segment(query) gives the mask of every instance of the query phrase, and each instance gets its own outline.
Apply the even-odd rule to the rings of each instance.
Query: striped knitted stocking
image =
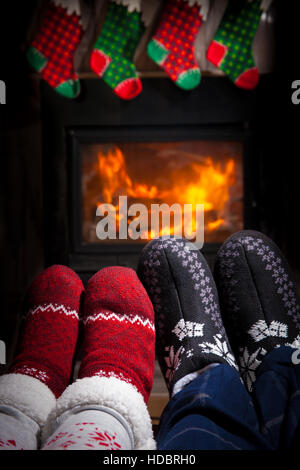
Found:
[[[77,340],[79,323],[79,310],[83,285],[78,276],[69,268],[62,266],[54,265],[41,273],[33,282],[28,292],[27,301],[28,310],[16,355],[7,373],[0,377],[0,448],[7,449],[33,449],[37,447],[42,427],[46,424],[50,414],[55,410],[56,400],[62,393],[69,383],[72,373],[72,364]]]
[[[73,359],[77,340],[79,324],[79,311],[81,295],[84,289],[80,278],[70,269],[64,266],[54,265],[43,272],[34,280],[28,294],[28,313],[16,355],[9,370],[10,373],[27,375],[35,378],[46,384],[57,398],[68,385],[71,376]]]
[[[44,447],[58,446],[56,436],[61,432],[68,432],[72,442],[76,436],[93,448],[98,448],[110,442],[111,448],[119,448],[150,449],[155,448],[150,417],[146,406],[152,386],[153,380],[155,348],[154,317],[153,307],[147,294],[134,271],[128,268],[116,267],[109,267],[101,270],[89,280],[86,292],[83,313],[84,338],[83,343],[83,355],[77,380],[67,388],[57,402],[57,415],[54,425],[64,419],[65,413],[73,413],[74,407],[79,410],[76,422],[72,421],[77,431],[68,431],[63,426],[56,429],[56,433]],[[107,424],[99,422],[97,413],[90,417],[88,421],[80,418],[83,407],[87,409],[98,409],[115,416],[126,430],[127,438],[131,435],[131,444],[121,439],[122,431],[116,429],[111,420]],[[68,440],[65,435],[59,438],[59,445],[65,445]],[[78,422],[89,426],[77,426]],[[74,446],[81,445],[76,439]]]

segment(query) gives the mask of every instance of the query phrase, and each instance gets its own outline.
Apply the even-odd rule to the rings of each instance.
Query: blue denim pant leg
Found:
[[[197,449],[206,450],[239,450],[271,449],[269,441],[261,434],[256,412],[251,398],[241,381],[239,374],[229,365],[221,364],[207,370],[178,393],[170,400],[163,413],[157,438],[158,449],[193,450]]]
[[[258,369],[256,381],[253,388],[252,398],[255,406],[260,424],[262,436],[266,437],[274,448],[279,449],[295,448],[300,443],[300,364],[297,364],[300,358],[300,352],[290,347],[282,346],[275,349],[266,356]]]

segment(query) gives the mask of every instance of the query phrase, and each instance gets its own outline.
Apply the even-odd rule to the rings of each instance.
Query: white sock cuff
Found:
[[[54,395],[50,389],[43,383],[39,380],[27,375],[10,373],[12,374],[6,374],[0,377],[0,404],[11,406],[17,409],[38,423],[41,427],[44,426],[49,416],[56,406],[56,400]]]
[[[148,410],[142,396],[132,385],[114,377],[99,377],[95,376],[76,380],[73,384],[69,385],[62,395],[57,401],[56,411],[50,420],[48,426],[45,427],[42,440],[44,441],[53,433],[56,419],[66,411],[76,406],[97,405],[108,407],[120,414],[126,421],[129,425],[132,431],[134,439],[134,449],[139,450],[143,449],[150,450],[155,449],[156,445],[153,436],[152,425]]]
[[[207,17],[210,7],[210,0],[183,0],[185,1],[190,5],[188,6],[192,7],[195,5],[199,5],[200,9],[199,10],[199,15],[200,13],[204,21],[208,18]]]
[[[127,7],[130,13],[134,11],[140,12],[141,10],[141,0],[113,0],[111,1],[117,4],[120,4]]]

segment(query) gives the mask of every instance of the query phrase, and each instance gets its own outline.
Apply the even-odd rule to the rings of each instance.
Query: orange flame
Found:
[[[98,155],[98,164],[99,170],[103,184],[103,190],[104,201],[107,203],[111,203],[114,195],[120,190],[125,191],[127,195],[137,198],[143,197],[151,199],[157,196],[157,189],[154,185],[149,188],[144,184],[133,183],[126,170],[126,166],[124,156],[120,149],[117,147],[115,151],[109,151],[107,155],[105,155],[100,152]]]
[[[98,152],[98,167],[102,185],[103,202],[112,204],[114,199],[120,195],[126,195],[136,199],[143,199],[143,203],[149,200],[149,212],[152,199],[171,205],[175,203],[184,204],[192,204],[195,210],[196,204],[204,204],[205,216],[205,229],[209,232],[216,230],[225,225],[226,215],[228,210],[226,206],[230,195],[230,187],[235,183],[235,163],[232,158],[227,161],[224,168],[219,164],[213,162],[209,156],[199,163],[195,162],[187,164],[184,170],[180,169],[175,170],[169,175],[170,187],[166,190],[154,185],[150,186],[132,180],[127,172],[125,159],[121,150],[116,146],[115,150],[111,150],[106,154]],[[162,227],[159,234],[149,229],[148,238],[154,238],[159,235],[164,235],[170,233]],[[186,234],[195,230],[195,214],[193,214],[191,227],[185,227]],[[117,222],[120,221],[119,207],[115,204]],[[175,227],[170,231],[174,233]]]

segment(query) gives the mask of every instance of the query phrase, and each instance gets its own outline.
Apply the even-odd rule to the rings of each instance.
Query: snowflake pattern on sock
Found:
[[[24,448],[23,447],[19,447],[15,439],[9,439],[5,441],[1,440],[0,441],[0,450],[24,450]]]
[[[184,352],[184,348],[181,346],[175,353],[174,346],[168,346],[164,349],[168,354],[169,355],[165,357],[166,366],[167,364],[167,369],[165,373],[165,377],[167,381],[169,384],[172,382],[175,371],[179,368],[181,362],[180,358],[182,353]]]
[[[76,428],[71,432],[59,432],[52,438],[47,441],[43,447],[43,450],[51,450],[84,449],[84,448],[96,450],[118,450],[122,448],[118,441],[116,433],[111,433],[104,429],[99,429],[95,423],[91,422],[81,422],[75,424]]]
[[[270,325],[268,326],[265,320],[259,320],[258,322],[254,323],[251,327],[248,332],[252,337],[255,342],[258,342],[265,338],[273,336],[274,337],[279,337],[288,338],[288,325],[275,321],[271,321]]]
[[[84,337],[82,349],[82,359],[78,374],[79,379],[90,377],[107,377],[116,378],[131,385],[141,397],[147,403],[152,388],[155,353],[155,336],[153,307],[149,298],[135,271],[128,268],[116,266],[111,266],[102,269],[89,279],[82,316],[84,328]]]
[[[29,367],[25,365],[23,365],[19,367],[15,369],[14,369],[13,373],[23,374],[37,379],[46,384],[47,384],[49,380],[49,376],[45,371],[37,369],[38,368],[33,367]]]
[[[202,348],[202,352],[212,354],[214,354],[221,357],[227,361],[225,362],[227,362],[234,367],[236,367],[235,359],[231,352],[230,352],[227,341],[222,338],[222,335],[218,334],[214,336],[214,343],[207,342],[201,343],[198,345]]]
[[[195,322],[185,321],[182,318],[176,325],[172,332],[174,332],[181,342],[183,338],[187,337],[194,337],[203,336],[203,331],[204,323],[199,323]]]
[[[223,245],[219,251],[215,267],[215,277],[218,287],[224,324],[232,347],[238,362],[241,375],[247,388],[251,393],[256,377],[256,372],[265,355],[276,347],[285,346],[297,347],[299,343],[300,323],[300,308],[297,298],[295,286],[286,261],[275,244],[261,233],[250,231],[242,231],[229,238]]]
[[[260,348],[256,349],[252,354],[250,354],[247,347],[243,348],[245,349],[241,349],[241,354],[239,357],[239,365],[241,376],[248,390],[248,391],[252,391],[253,384],[256,378],[256,370],[262,362],[263,357],[266,353],[266,349]]]
[[[77,343],[79,327],[79,310],[84,287],[80,279],[74,271],[67,267],[58,265],[53,265],[42,272],[34,279],[26,297],[26,314],[16,350],[16,354],[9,368],[8,373],[27,375],[41,381],[52,391],[55,396],[59,397],[69,383],[72,373],[73,359]]]
[[[194,245],[186,240],[173,237],[169,238],[161,238],[150,241],[143,251],[138,265],[138,274],[154,306],[157,339],[156,346],[158,359],[168,387],[171,393],[176,382],[186,375],[202,368],[213,362],[223,362],[237,368],[234,358],[230,350],[220,313],[216,288],[208,266],[204,258]],[[216,347],[203,346],[205,342],[212,344],[216,343]]]

